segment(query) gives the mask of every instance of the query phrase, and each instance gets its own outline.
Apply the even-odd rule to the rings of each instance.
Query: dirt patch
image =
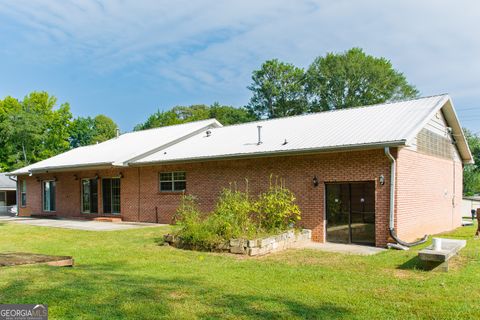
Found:
[[[0,267],[21,265],[32,264],[46,264],[54,266],[73,266],[73,258],[69,256],[55,256],[40,254],[31,253],[13,252],[6,253],[0,253]]]

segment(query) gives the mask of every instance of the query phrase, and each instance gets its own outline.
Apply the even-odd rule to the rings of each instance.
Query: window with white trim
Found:
[[[20,201],[21,207],[26,207],[27,203],[26,194],[27,189],[26,184],[26,180],[21,180],[20,183]]]
[[[160,192],[180,192],[186,190],[186,173],[182,171],[183,172],[163,172],[159,173],[159,186]]]

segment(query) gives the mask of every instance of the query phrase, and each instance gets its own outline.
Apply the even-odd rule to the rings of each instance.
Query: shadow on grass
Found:
[[[414,257],[407,261],[397,267],[397,269],[406,270],[425,270],[423,263],[418,256],[414,256]]]
[[[320,301],[312,301],[309,305],[278,294],[244,294],[232,292],[232,286],[229,290],[222,286],[216,286],[206,280],[190,275],[170,277],[158,267],[158,276],[148,276],[141,274],[140,270],[116,267],[116,262],[102,265],[84,265],[71,269],[35,268],[22,270],[22,274],[9,281],[0,282],[0,300],[4,303],[43,303],[48,304],[51,318],[100,318],[107,319],[130,318],[226,318],[235,319],[240,317],[244,318],[289,319],[295,318],[308,319],[328,318],[332,319],[343,318],[350,315],[350,310]]]

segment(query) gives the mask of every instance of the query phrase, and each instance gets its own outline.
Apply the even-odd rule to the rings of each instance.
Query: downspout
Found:
[[[390,185],[390,201],[389,224],[389,228],[390,236],[399,244],[406,247],[410,247],[421,244],[427,241],[429,235],[426,235],[420,240],[413,242],[405,242],[399,239],[396,234],[395,227],[394,215],[395,205],[395,190],[396,168],[396,160],[390,152],[390,148],[385,146],[385,154],[389,160],[391,164],[391,170]]]

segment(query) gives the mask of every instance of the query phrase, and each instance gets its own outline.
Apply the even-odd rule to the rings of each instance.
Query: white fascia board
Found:
[[[423,119],[420,123],[411,133],[406,140],[407,144],[407,145],[411,145],[415,138],[418,134],[428,123],[437,112],[444,106],[446,102],[450,100],[450,97],[446,94],[441,100],[437,102],[437,103],[428,116]]]

